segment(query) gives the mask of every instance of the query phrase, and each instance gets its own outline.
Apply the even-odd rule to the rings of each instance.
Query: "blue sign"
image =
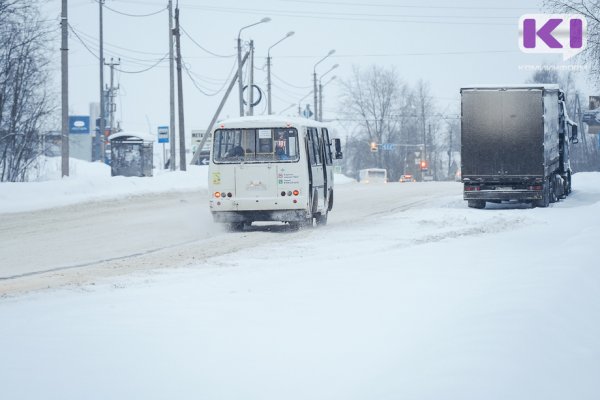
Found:
[[[310,108],[309,104],[306,104],[306,108],[304,109],[302,113],[305,118],[309,118],[313,116],[313,112],[310,109]]]
[[[159,126],[157,130],[158,134],[158,143],[169,143],[169,126]]]
[[[90,134],[90,116],[69,116],[69,134]]]
[[[391,151],[395,149],[396,145],[397,144],[391,143],[384,143],[380,145],[381,149],[385,151]]]

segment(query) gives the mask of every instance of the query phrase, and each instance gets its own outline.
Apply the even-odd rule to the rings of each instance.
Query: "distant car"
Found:
[[[406,182],[416,182],[416,181],[412,175],[408,174],[404,175],[402,175],[399,180],[399,182],[403,183]]]

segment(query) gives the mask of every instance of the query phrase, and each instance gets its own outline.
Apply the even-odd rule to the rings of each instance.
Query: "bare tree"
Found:
[[[47,94],[49,56],[46,44],[51,33],[40,20],[36,2],[24,2],[13,0],[0,0],[0,176],[0,181],[24,181],[28,169],[40,153],[39,136],[45,119],[49,117],[51,112],[50,100]]]
[[[600,1],[596,0],[545,0],[544,5],[551,11],[559,13],[577,13],[585,16],[588,24],[587,31],[587,48],[578,56],[591,66],[591,72],[595,81],[600,85]]]
[[[348,138],[347,147],[349,168],[356,172],[362,168],[375,167],[386,168],[393,180],[404,168],[397,151],[378,151],[374,153],[370,151],[370,144],[398,143],[401,139],[401,127],[403,120],[402,116],[408,103],[408,88],[400,79],[395,69],[387,69],[374,65],[363,71],[354,66],[353,75],[347,80],[342,81],[342,90],[341,113],[354,127],[352,136]]]

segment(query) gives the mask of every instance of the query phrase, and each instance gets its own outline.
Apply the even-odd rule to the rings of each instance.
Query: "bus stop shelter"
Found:
[[[108,137],[111,147],[111,176],[126,176],[149,177],[153,175],[153,137],[147,134],[126,132],[119,132]]]

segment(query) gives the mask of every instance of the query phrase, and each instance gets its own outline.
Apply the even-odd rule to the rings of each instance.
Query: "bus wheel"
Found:
[[[227,224],[227,230],[230,232],[236,232],[243,231],[245,224],[244,222],[232,222]]]
[[[324,212],[315,214],[315,221],[317,226],[325,226],[327,223],[328,215],[327,211]]]

